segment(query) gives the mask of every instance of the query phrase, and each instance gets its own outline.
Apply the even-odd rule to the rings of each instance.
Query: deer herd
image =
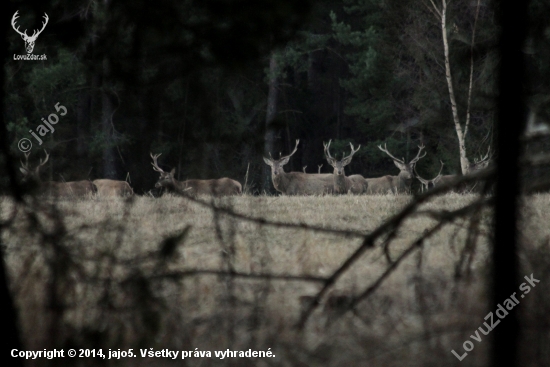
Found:
[[[325,160],[334,168],[332,175],[320,173],[320,166],[317,174],[310,174],[303,172],[285,172],[283,168],[298,149],[299,141],[297,139],[294,149],[290,154],[278,159],[263,157],[265,163],[271,167],[272,182],[275,189],[284,195],[368,194],[410,194],[413,180],[417,178],[422,186],[422,191],[441,185],[449,184],[456,179],[458,175],[441,175],[444,165],[442,161],[438,175],[432,179],[424,179],[416,171],[416,163],[426,155],[423,145],[418,147],[418,152],[415,158],[406,163],[404,159],[397,158],[388,151],[386,145],[377,147],[389,156],[400,171],[396,176],[387,175],[375,178],[366,178],[358,174],[346,176],[344,167],[350,164],[355,153],[361,148],[360,144],[356,150],[350,142],[351,153],[339,161],[330,154],[330,142],[323,143]],[[124,197],[134,195],[133,190],[127,181],[104,179],[63,182],[42,182],[40,178],[40,169],[48,162],[49,154],[44,157],[34,169],[29,167],[29,153],[25,153],[25,162],[21,161],[20,171],[23,175],[23,181],[34,185],[40,195],[59,197],[81,197],[95,194],[101,197]],[[204,180],[194,179],[179,181],[175,179],[175,168],[166,173],[158,164],[157,159],[162,154],[151,154],[153,170],[161,174],[155,185],[156,188],[162,188],[177,194],[188,195],[229,196],[242,194],[242,185],[237,181],[226,177],[217,179]],[[487,168],[490,162],[489,153],[470,164],[470,173]],[[465,191],[472,188],[461,188]]]

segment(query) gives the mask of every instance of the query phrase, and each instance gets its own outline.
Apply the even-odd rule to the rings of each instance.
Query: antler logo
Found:
[[[20,34],[25,43],[25,47],[28,54],[32,53],[34,48],[35,42],[37,38],[44,29],[47,24],[49,19],[46,12],[44,16],[45,20],[42,24],[42,29],[38,31],[34,30],[33,34],[30,36],[27,35],[26,28],[24,32],[19,31],[19,25],[16,29],[16,20],[19,16],[17,10],[11,19],[11,24],[14,30],[19,34]]]

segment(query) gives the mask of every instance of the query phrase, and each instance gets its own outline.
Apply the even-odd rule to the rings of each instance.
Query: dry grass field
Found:
[[[262,221],[243,220],[180,197],[73,200],[16,206],[8,197],[0,201],[2,221],[13,220],[2,234],[12,288],[18,307],[26,349],[60,348],[117,349],[139,352],[140,348],[180,351],[178,359],[140,357],[101,361],[90,359],[71,360],[71,365],[177,366],[485,366],[491,333],[478,342],[469,338],[484,321],[484,316],[497,308],[488,304],[489,291],[487,284],[490,256],[491,210],[477,209],[466,216],[449,220],[426,240],[418,241],[448,213],[473,203],[477,196],[450,194],[433,198],[419,207],[417,213],[406,219],[390,239],[385,234],[339,277],[308,319],[302,331],[296,328],[301,315],[322,286],[322,279],[330,276],[362,244],[363,238],[414,200],[411,196],[231,197],[206,202]],[[525,358],[524,366],[548,365],[550,360],[548,324],[550,273],[547,266],[550,255],[550,195],[536,195],[524,199],[521,259],[522,274],[533,274],[541,282],[520,302],[521,317],[529,332],[522,336],[522,354]],[[246,350],[267,351],[269,347],[275,358],[216,358],[213,351]],[[463,341],[472,340],[475,347],[460,363],[450,350],[463,354]],[[181,352],[182,351],[212,351],[211,357],[181,359]],[[350,310],[350,303],[374,283],[377,287]],[[379,283],[375,283],[393,263],[397,266]],[[46,365],[47,360],[36,360],[28,365]],[[394,263],[406,250],[408,255]],[[336,231],[322,231],[311,226]]]

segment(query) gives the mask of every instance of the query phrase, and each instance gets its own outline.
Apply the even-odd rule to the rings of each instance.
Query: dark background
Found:
[[[440,158],[445,164],[444,174],[461,174],[458,145],[446,83],[440,25],[422,1],[241,1],[106,1],[97,2],[79,1],[10,2],[3,23],[7,30],[7,50],[4,110],[11,153],[16,158],[22,158],[16,143],[25,136],[34,143],[30,158],[33,165],[42,156],[44,147],[51,154],[48,166],[43,171],[42,180],[74,180],[104,178],[129,179],[137,194],[152,189],[157,177],[150,164],[149,152],[163,153],[158,163],[167,170],[175,167],[177,179],[230,177],[244,184],[246,171],[251,192],[272,191],[269,170],[261,158],[266,152],[289,154],[298,138],[302,143],[285,170],[315,173],[321,163],[323,172],[333,172],[323,157],[322,142],[333,139],[332,152],[337,158],[349,153],[349,141],[361,146],[346,173],[373,177],[399,173],[391,160],[375,146],[385,142],[394,155],[408,160],[416,155],[418,145],[424,143],[428,154],[416,167],[423,177],[430,178],[438,174]],[[469,46],[478,2],[467,0],[451,1],[447,18],[451,66],[460,119],[466,118],[470,57],[474,58],[474,78],[471,107],[471,121],[466,143],[468,157],[473,161],[490,149],[496,154],[495,104],[499,55],[497,48],[499,29],[494,1],[480,1],[474,49]],[[549,42],[546,20],[549,4],[536,0],[530,2],[528,39],[524,51],[527,69],[527,99],[530,107],[545,121],[550,93]],[[13,54],[26,54],[22,38],[8,25],[16,9],[20,16],[16,23],[29,34],[40,27],[44,11],[49,15],[49,23],[37,40],[33,54],[47,54],[47,61],[14,61]],[[28,132],[52,112],[57,101],[69,110],[39,147]],[[547,150],[548,143],[540,140],[527,148],[536,153]],[[529,178],[546,174],[542,168],[529,173]],[[8,179],[0,178],[4,189]]]

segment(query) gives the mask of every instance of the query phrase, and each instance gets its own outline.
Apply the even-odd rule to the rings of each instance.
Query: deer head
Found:
[[[401,171],[398,176],[404,181],[407,186],[410,186],[414,177],[414,169],[417,162],[426,155],[426,151],[421,157],[421,152],[426,147],[422,146],[418,146],[419,150],[416,157],[412,159],[409,163],[405,163],[404,159],[399,159],[393,156],[387,149],[385,143],[384,148],[378,146],[379,149],[384,152],[393,159],[394,163]]]
[[[163,187],[171,186],[174,185],[174,180],[175,168],[173,168],[170,172],[166,172],[159,167],[157,161],[158,157],[163,153],[161,153],[154,155],[150,152],[150,155],[153,160],[152,165],[154,170],[160,173],[160,177],[155,185],[156,188]]]
[[[23,175],[23,181],[32,181],[40,183],[40,179],[39,172],[40,168],[47,163],[49,158],[49,154],[44,150],[46,155],[43,161],[41,158],[39,165],[32,170],[29,166],[28,157],[30,156],[30,152],[24,154],[25,156],[25,164],[22,160],[20,170]]]
[[[270,158],[263,157],[265,163],[271,167],[271,169],[273,177],[275,177],[279,174],[284,173],[283,166],[286,165],[289,161],[290,157],[297,151],[297,148],[299,143],[299,139],[297,139],[296,144],[294,149],[289,155],[281,157],[277,160],[273,159],[270,153]]]
[[[344,167],[350,163],[351,163],[353,155],[359,150],[361,146],[359,146],[356,150],[350,142],[351,151],[350,155],[346,157],[342,158],[342,160],[338,161],[330,155],[330,148],[331,140],[329,140],[328,144],[323,143],[324,147],[325,157],[330,165],[334,167],[334,173],[338,175],[345,175],[344,171]]]
[[[474,173],[474,172],[482,170],[488,167],[491,162],[492,158],[490,154],[490,145],[486,154],[486,155],[474,159],[474,163],[470,163],[469,166],[469,173]]]
[[[423,192],[425,187],[428,190],[433,188],[438,182],[441,178],[442,177],[441,173],[444,165],[444,163],[440,160],[441,165],[440,170],[437,176],[434,178],[430,180],[422,179],[424,178],[420,177],[416,171],[415,167],[414,170],[416,177],[422,184],[422,190]]]
[[[32,53],[37,38],[44,29],[47,24],[49,19],[45,12],[44,17],[45,21],[42,24],[42,29],[38,31],[39,30],[34,30],[31,36],[26,35],[26,28],[24,32],[19,31],[19,25],[16,29],[16,20],[19,16],[17,10],[12,18],[11,23],[13,29],[21,36],[25,43],[25,47],[28,54]]]

